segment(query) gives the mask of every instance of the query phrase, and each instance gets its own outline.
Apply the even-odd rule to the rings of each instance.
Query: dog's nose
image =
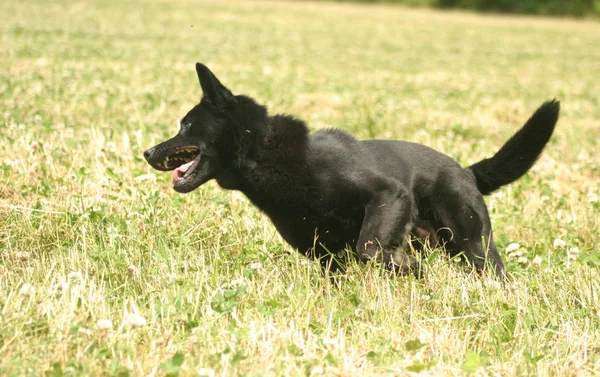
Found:
[[[145,159],[148,160],[151,154],[151,150],[149,149],[145,151],[144,152],[143,154]]]

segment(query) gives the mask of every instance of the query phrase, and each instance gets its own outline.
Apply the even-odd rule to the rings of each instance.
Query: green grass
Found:
[[[389,6],[293,2],[149,1],[23,1],[0,1],[0,117],[0,375],[209,376],[332,376],[407,375],[408,371],[429,375],[546,375],[579,376],[600,374],[600,202],[600,79],[600,24],[594,22],[436,12]],[[275,112],[291,113],[307,121],[311,129],[336,126],[363,138],[405,139],[430,145],[468,164],[490,156],[543,101],[557,96],[562,102],[561,120],[546,152],[528,176],[487,198],[497,241],[513,279],[505,288],[434,251],[426,256],[424,280],[392,277],[373,266],[351,265],[339,289],[280,239],[270,222],[239,193],[223,191],[211,182],[190,195],[172,192],[169,174],[153,171],[142,159],[142,151],[176,132],[176,121],[201,97],[193,63],[204,61],[233,92],[252,95]]]

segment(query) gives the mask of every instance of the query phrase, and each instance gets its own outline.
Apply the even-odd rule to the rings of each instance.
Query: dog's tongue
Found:
[[[174,170],[173,175],[172,183],[174,184],[178,182],[185,173],[190,167],[192,165],[194,161],[190,162],[180,166]]]

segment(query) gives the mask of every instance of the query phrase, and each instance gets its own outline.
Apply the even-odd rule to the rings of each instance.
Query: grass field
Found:
[[[600,48],[600,23],[585,21],[448,13],[388,6],[266,1],[0,1],[0,117],[0,376],[177,376],[403,376],[407,375],[556,376],[600,375]],[[424,279],[392,277],[373,266],[352,265],[335,288],[314,263],[306,261],[282,241],[268,220],[239,193],[223,191],[213,182],[186,196],[171,191],[169,174],[153,171],[143,160],[142,151],[176,132],[176,122],[201,96],[194,68],[195,61],[205,62],[232,91],[252,95],[275,112],[290,113],[307,121],[311,129],[336,126],[363,138],[403,139],[423,143],[451,155],[465,165],[492,155],[543,101],[556,97],[562,101],[561,119],[546,152],[528,176],[487,198],[498,245],[513,279],[505,288],[435,251],[426,255]]]

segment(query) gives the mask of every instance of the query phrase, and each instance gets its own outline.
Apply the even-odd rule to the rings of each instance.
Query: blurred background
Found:
[[[369,3],[395,3],[413,6],[426,6],[438,8],[452,8],[467,9],[488,12],[516,13],[546,15],[562,15],[575,16],[600,15],[600,0],[489,0],[340,0],[338,1]]]

